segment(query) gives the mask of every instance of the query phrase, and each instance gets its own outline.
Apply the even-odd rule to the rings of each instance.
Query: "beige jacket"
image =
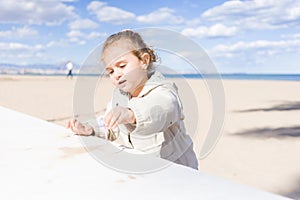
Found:
[[[172,82],[166,80],[162,74],[158,72],[155,72],[146,83],[143,89],[137,97],[131,98],[129,96],[118,89],[115,89],[111,104],[108,109],[118,106],[128,107],[134,112],[136,119],[136,124],[118,125],[121,131],[120,135],[127,146],[131,147],[140,151],[158,156],[176,163],[198,169],[198,162],[195,154],[193,150],[193,144],[191,139],[187,133],[184,124],[184,118],[182,105],[178,95],[177,86]]]

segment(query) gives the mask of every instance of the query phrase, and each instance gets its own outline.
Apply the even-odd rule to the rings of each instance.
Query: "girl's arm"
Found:
[[[136,124],[134,132],[143,135],[161,132],[165,130],[175,122],[181,119],[181,110],[180,101],[177,95],[173,91],[163,88],[157,88],[145,96],[132,99],[129,103],[129,107],[133,112],[135,116],[136,120]]]

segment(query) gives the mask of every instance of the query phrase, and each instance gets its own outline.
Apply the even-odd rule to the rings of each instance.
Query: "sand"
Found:
[[[211,123],[212,115],[215,108],[212,104],[211,98],[219,98],[220,105],[225,99],[225,119],[223,123],[222,135],[212,152],[206,157],[200,160],[200,171],[216,175],[232,181],[247,185],[263,190],[297,199],[300,199],[300,126],[299,122],[300,116],[300,82],[288,81],[225,80],[222,81],[225,95],[224,99],[214,96],[206,81],[194,79],[186,80],[176,80],[182,96],[188,128],[197,124],[197,133],[193,138],[198,155]],[[0,75],[0,106],[7,107],[48,121],[65,127],[67,120],[73,116],[74,92],[89,90],[89,85],[78,85],[79,80],[75,77],[69,80],[64,77],[38,76],[20,76]],[[108,79],[102,79],[97,82],[97,78],[80,77],[82,79],[91,80],[97,83],[94,95],[94,111],[98,114],[103,114],[112,93],[112,86]]]

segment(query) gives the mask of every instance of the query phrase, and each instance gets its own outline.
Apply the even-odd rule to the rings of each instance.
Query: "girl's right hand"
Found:
[[[78,135],[88,136],[93,134],[94,132],[94,131],[93,127],[87,124],[84,124],[79,121],[76,118],[74,119],[69,120],[67,124],[67,128],[70,128],[72,131],[73,132]]]
[[[132,110],[128,108],[124,107],[118,106],[109,111],[105,116],[104,119],[105,124],[108,129],[115,129],[120,124],[127,124],[132,123],[132,124],[136,123],[136,118]]]

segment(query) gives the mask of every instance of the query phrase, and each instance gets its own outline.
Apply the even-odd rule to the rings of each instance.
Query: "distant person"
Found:
[[[72,78],[73,76],[72,69],[73,71],[73,65],[71,61],[68,61],[66,65],[66,67],[68,70],[67,78],[70,77]]]

